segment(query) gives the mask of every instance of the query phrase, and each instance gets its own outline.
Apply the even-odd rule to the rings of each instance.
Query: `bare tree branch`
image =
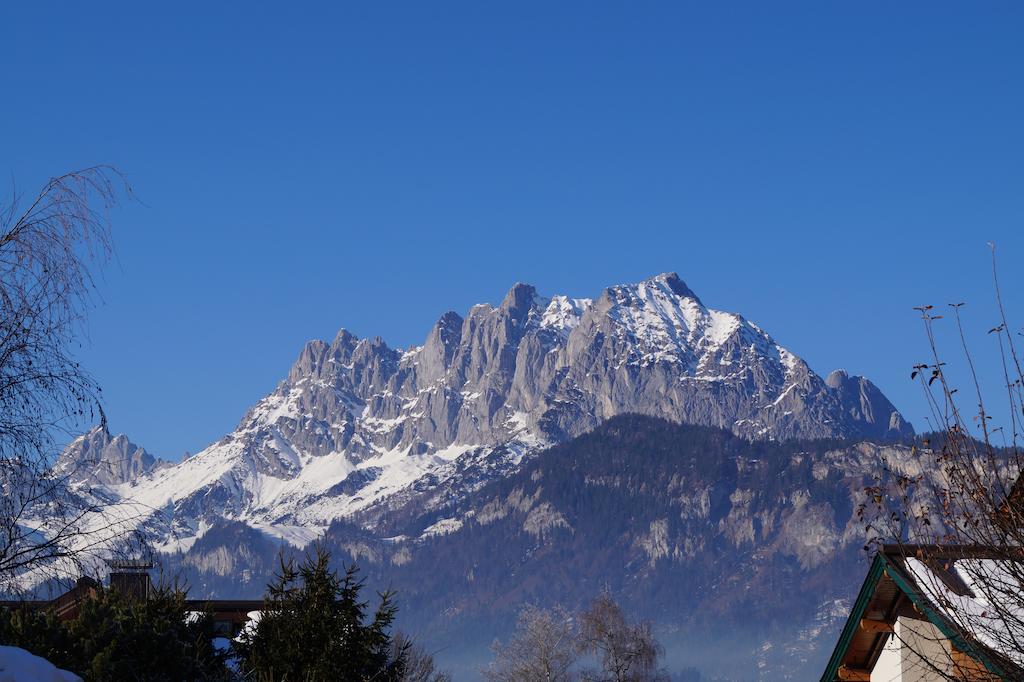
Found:
[[[912,376],[921,382],[936,432],[915,446],[912,462],[891,463],[866,492],[869,502],[858,510],[875,545],[887,544],[889,553],[895,553],[940,613],[959,632],[966,643],[1010,679],[1024,679],[1024,485],[1019,438],[1024,377],[1002,299],[993,246],[993,279],[999,322],[989,332],[1002,365],[1011,432],[1008,439],[1002,427],[995,428],[966,338],[960,303],[949,305],[978,406],[970,418],[958,408],[958,390],[952,385],[936,337],[936,326],[943,318],[930,306],[919,306],[931,360],[914,366]],[[894,635],[935,679],[995,679],[980,662],[966,657],[940,633],[913,627],[906,636]],[[946,651],[945,657],[935,658],[935,651]]]
[[[52,178],[35,197],[24,203],[15,193],[8,204],[0,208],[0,492],[0,590],[10,591],[27,572],[50,578],[58,572],[82,573],[94,563],[93,551],[127,542],[128,517],[136,512],[128,505],[114,512],[109,502],[76,482],[73,471],[55,472],[52,467],[59,440],[105,419],[99,402],[100,388],[74,357],[73,351],[85,334],[85,314],[96,301],[95,273],[112,257],[110,211],[121,195],[131,196],[130,188],[116,168],[95,166]]]

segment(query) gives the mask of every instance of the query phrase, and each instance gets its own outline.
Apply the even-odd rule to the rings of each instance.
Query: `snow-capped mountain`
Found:
[[[166,464],[129,440],[125,435],[112,436],[105,425],[100,425],[74,440],[64,451],[55,465],[55,470],[60,474],[75,478],[87,480],[95,484],[107,486],[115,486],[135,480]]]
[[[736,314],[709,309],[675,274],[663,274],[636,284],[609,287],[596,300],[540,296],[531,285],[515,284],[498,307],[477,304],[463,317],[452,311],[441,316],[421,346],[395,351],[379,338],[359,339],[343,329],[332,342],[310,341],[277,389],[250,409],[233,432],[194,456],[174,465],[141,464],[114,468],[116,474],[88,478],[144,513],[160,547],[186,549],[210,524],[223,519],[237,520],[299,545],[319,535],[334,520],[387,507],[434,490],[456,496],[515,469],[524,455],[589,431],[613,415],[635,413],[681,422],[723,427],[750,439],[781,439],[837,437],[876,439],[909,436],[912,428],[871,382],[836,371],[825,380],[753,323]],[[95,451],[89,435],[73,444],[64,460]]]

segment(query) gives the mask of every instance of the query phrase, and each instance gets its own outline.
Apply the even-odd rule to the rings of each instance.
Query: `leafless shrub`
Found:
[[[589,682],[659,682],[670,678],[659,666],[663,651],[654,636],[649,621],[631,623],[608,591],[603,591],[582,614],[576,617],[560,607],[548,610],[528,605],[521,610],[515,635],[505,644],[495,643],[492,648],[496,657],[489,667],[482,671],[484,678],[492,682],[571,682],[578,679]],[[597,660],[598,667],[577,669],[581,657]]]
[[[392,647],[396,654],[403,651],[405,658],[405,668],[401,676],[401,682],[451,682],[451,675],[438,669],[432,654],[425,649],[422,645],[409,636],[399,631],[394,634]]]
[[[27,571],[42,571],[45,578],[56,572],[78,572],[87,568],[89,552],[101,546],[108,548],[123,543],[123,518],[105,512],[108,506],[102,499],[67,485],[72,471],[57,473],[51,468],[58,440],[103,417],[96,381],[75,361],[73,350],[85,334],[85,313],[95,301],[94,271],[109,261],[112,251],[109,211],[120,195],[131,191],[115,168],[98,166],[62,175],[49,181],[35,197],[24,203],[16,194],[0,212],[0,491],[0,589],[10,590]]]
[[[495,657],[489,668],[482,671],[483,677],[490,682],[570,682],[576,678],[572,669],[577,659],[575,634],[573,616],[559,606],[548,611],[528,604],[519,614],[516,634],[505,644],[495,643],[492,647]]]
[[[621,609],[608,592],[604,590],[580,617],[578,646],[582,652],[596,656],[601,664],[600,669],[584,671],[583,680],[599,682],[652,682],[669,679],[667,673],[658,667],[663,651],[653,634],[650,622],[629,623]]]
[[[993,395],[1002,395],[1008,409],[1009,423],[1002,427],[994,425],[969,347],[961,315],[962,303],[950,304],[944,316],[932,306],[919,307],[929,348],[929,359],[913,367],[911,377],[921,382],[935,433],[914,448],[913,466],[891,467],[866,492],[868,500],[858,511],[875,546],[885,543],[895,547],[907,566],[937,569],[920,572],[919,581],[940,610],[963,635],[960,646],[984,652],[988,662],[1015,679],[1023,677],[1021,665],[1024,661],[1024,482],[1019,442],[1024,428],[1024,372],[1015,334],[1006,317],[993,248],[993,278],[998,319],[988,332],[1002,368],[1005,385]],[[903,642],[936,679],[995,679],[982,670],[965,671],[962,652],[946,643],[947,661],[925,653],[939,650],[920,635]],[[942,320],[953,325],[962,355],[963,368],[969,377],[971,410],[961,410],[961,392],[954,385],[935,334]],[[952,568],[965,584],[956,590],[929,575],[949,575]]]

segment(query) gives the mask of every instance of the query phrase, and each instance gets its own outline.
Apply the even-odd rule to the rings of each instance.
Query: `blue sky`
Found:
[[[913,305],[963,300],[979,353],[989,348],[984,332],[993,324],[986,241],[998,242],[1011,310],[1024,313],[1020,263],[1024,250],[1024,6],[1011,2],[843,3],[289,3],[7,3],[0,11],[0,171],[26,192],[66,169],[112,163],[127,174],[142,202],[115,213],[118,260],[102,278],[103,305],[91,316],[89,341],[79,355],[102,383],[111,426],[164,458],[196,451],[232,429],[249,405],[274,387],[308,338],[331,338],[340,326],[402,346],[420,343],[441,312],[499,299],[514,281],[533,282],[542,292],[594,297],[605,286],[675,269],[710,306],[743,313],[825,374],[837,366],[870,376],[920,428],[925,406],[908,370],[926,351]],[[982,358],[984,378],[996,394],[999,382],[990,356]]]

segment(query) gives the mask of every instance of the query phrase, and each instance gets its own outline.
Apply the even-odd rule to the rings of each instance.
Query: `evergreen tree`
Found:
[[[105,590],[98,599],[85,601],[78,617],[69,623],[71,634],[82,656],[79,668],[88,680],[214,680],[227,678],[224,656],[213,646],[214,633],[212,613],[186,611],[185,593],[174,589],[159,588],[145,600],[131,599],[113,590]]]
[[[212,614],[187,612],[184,592],[175,588],[159,587],[145,599],[133,599],[112,589],[101,590],[95,598],[83,600],[80,612],[70,621],[60,622],[51,611],[26,608],[0,612],[0,643],[17,646],[45,658],[59,667],[77,673],[89,682],[131,680],[162,681],[193,680],[204,681],[229,679],[223,655],[213,645],[214,636]]]
[[[65,624],[61,623],[52,611],[23,606],[15,609],[0,609],[0,644],[19,647],[44,658],[61,668],[68,669],[78,660],[73,639]]]
[[[330,568],[330,554],[319,547],[297,567],[293,560],[281,558],[279,571],[274,582],[269,585],[264,607],[258,620],[243,632],[235,649],[243,672],[252,678],[268,682],[288,680],[330,680],[399,682],[404,675],[408,653],[408,646],[394,648],[390,631],[397,610],[388,591],[380,595],[380,603],[372,617],[368,619],[367,604],[359,598],[364,585],[355,567],[348,568],[342,576]]]

